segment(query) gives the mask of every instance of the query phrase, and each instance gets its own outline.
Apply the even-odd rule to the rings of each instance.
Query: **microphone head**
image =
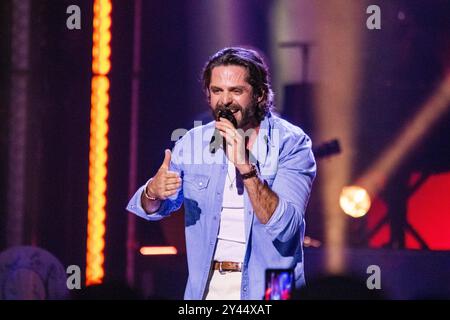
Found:
[[[214,154],[217,150],[222,145],[224,138],[220,135],[219,130],[215,129],[213,135],[210,140],[209,149],[212,154]],[[232,111],[228,109],[220,109],[217,115],[216,121],[220,120],[219,119],[219,118],[223,118],[227,119],[232,123],[235,128],[237,128],[237,121],[233,115]]]
[[[228,109],[221,109],[220,111],[219,109],[218,115],[216,120],[217,120],[222,117],[228,120],[232,123],[235,128],[237,128],[237,121],[234,116],[232,111]]]

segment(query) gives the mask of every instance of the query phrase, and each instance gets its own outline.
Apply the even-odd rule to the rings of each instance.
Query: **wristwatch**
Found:
[[[241,175],[242,180],[245,180],[250,178],[255,177],[259,174],[258,173],[256,166],[253,164],[251,164],[252,169],[251,169],[248,173],[242,174]]]

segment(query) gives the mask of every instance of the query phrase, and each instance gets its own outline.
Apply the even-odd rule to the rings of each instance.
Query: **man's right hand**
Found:
[[[180,188],[182,181],[178,173],[173,171],[169,171],[169,166],[171,159],[171,152],[168,148],[165,151],[165,157],[163,162],[156,174],[147,186],[147,190],[146,191],[149,196],[157,198],[159,200],[164,200],[173,195],[176,194],[178,188]]]

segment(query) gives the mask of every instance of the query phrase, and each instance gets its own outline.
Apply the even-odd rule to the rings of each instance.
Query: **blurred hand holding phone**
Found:
[[[265,276],[265,289],[264,300],[290,300],[292,297],[295,288],[294,273],[293,269],[267,269]]]

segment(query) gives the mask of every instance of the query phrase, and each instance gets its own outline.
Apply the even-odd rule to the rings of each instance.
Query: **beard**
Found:
[[[237,121],[238,126],[236,127],[239,129],[243,129],[249,127],[255,126],[258,124],[257,115],[257,108],[258,108],[257,104],[256,99],[252,99],[251,103],[247,107],[243,107],[237,103],[233,103],[226,106],[220,103],[216,104],[216,108],[212,110],[212,115],[215,120],[218,120],[218,116],[220,111],[229,110],[234,114],[240,111],[242,116],[240,121]]]

